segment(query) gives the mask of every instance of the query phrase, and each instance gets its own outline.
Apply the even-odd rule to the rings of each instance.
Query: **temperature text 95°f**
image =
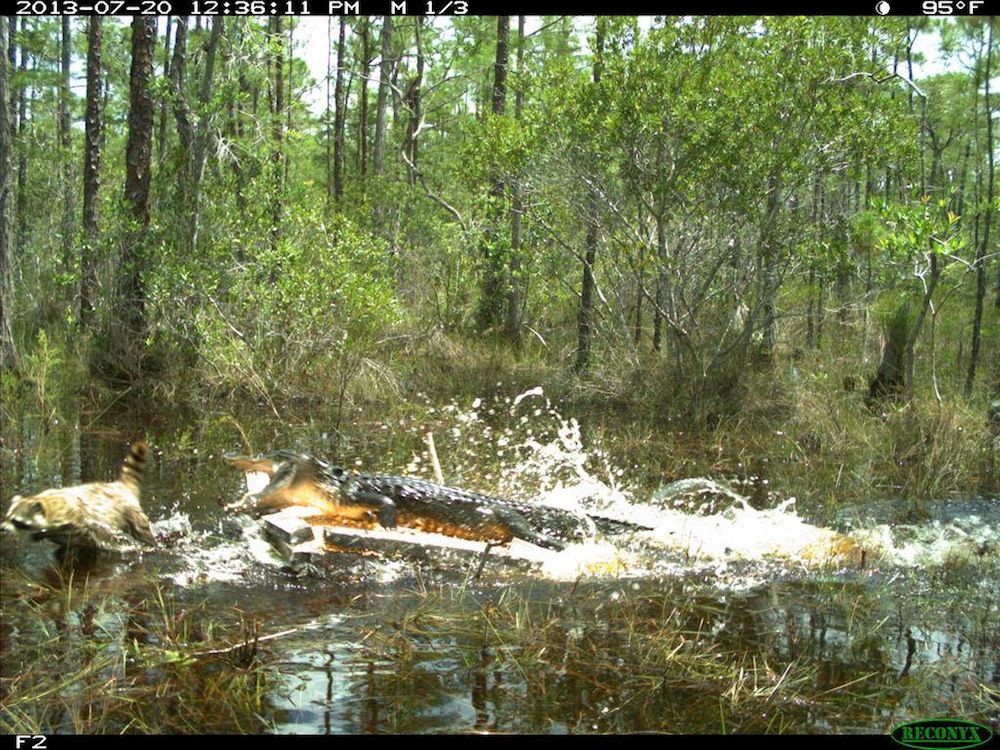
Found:
[[[985,6],[985,0],[924,0],[921,5],[923,13],[927,15],[945,15],[964,14],[973,15],[981,8]]]

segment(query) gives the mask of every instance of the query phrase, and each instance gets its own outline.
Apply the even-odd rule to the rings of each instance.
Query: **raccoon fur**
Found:
[[[156,547],[156,540],[151,532],[149,521],[139,504],[149,449],[144,441],[132,443],[117,481],[90,483],[76,486],[47,490],[29,497],[15,496],[3,520],[3,527],[28,533],[36,540],[48,540],[66,548],[120,551],[139,546]]]

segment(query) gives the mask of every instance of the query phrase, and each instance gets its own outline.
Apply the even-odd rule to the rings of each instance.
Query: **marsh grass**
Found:
[[[827,337],[823,349],[799,350],[783,342],[772,361],[744,366],[735,377],[712,373],[696,383],[677,378],[664,357],[629,350],[601,352],[585,379],[573,374],[561,352],[562,343],[526,336],[519,349],[497,340],[397,325],[376,341],[369,342],[346,372],[335,363],[289,376],[288,362],[270,362],[263,347],[253,366],[264,387],[252,376],[227,376],[223,388],[209,358],[180,373],[168,369],[140,394],[115,394],[81,383],[80,367],[69,367],[79,357],[57,340],[36,342],[31,368],[20,384],[8,378],[3,382],[2,429],[5,447],[43,443],[45,430],[74,424],[77,409],[88,429],[126,417],[152,423],[185,421],[190,444],[222,442],[252,450],[275,446],[277,433],[303,435],[320,428],[332,438],[300,447],[335,458],[387,451],[402,461],[420,449],[425,426],[433,429],[443,450],[450,448],[442,438],[453,426],[439,410],[449,399],[464,409],[474,400],[512,396],[540,385],[564,417],[579,417],[587,445],[614,445],[614,463],[626,469],[640,494],[679,478],[701,475],[756,483],[754,491],[825,507],[883,497],[941,498],[950,494],[997,490],[997,473],[990,465],[991,446],[983,424],[988,395],[980,388],[969,401],[960,395],[961,368],[946,367],[947,357],[939,357],[937,382],[942,399],[935,400],[927,361],[917,362],[918,394],[914,404],[888,404],[876,415],[863,402],[878,357],[876,323],[869,320],[867,336],[861,324],[840,326]],[[6,448],[0,479],[10,479],[9,466],[24,458]],[[792,340],[800,333],[791,325],[785,337]],[[864,350],[868,363],[859,362],[858,349]]]
[[[23,606],[12,612],[7,598],[0,623],[6,656],[0,681],[0,730],[12,733],[194,733],[275,731],[285,719],[285,698],[310,674],[343,683],[339,698],[327,698],[328,730],[373,731],[583,732],[774,733],[835,727],[839,731],[873,731],[924,715],[959,715],[983,722],[995,715],[995,690],[976,676],[990,672],[988,651],[978,651],[996,629],[988,614],[968,635],[978,644],[976,664],[958,657],[918,658],[904,675],[893,656],[897,625],[891,607],[879,607],[871,582],[814,582],[790,589],[778,584],[745,594],[720,594],[689,580],[492,583],[417,574],[413,585],[384,588],[362,611],[338,617],[337,631],[292,633],[293,647],[269,641],[258,616],[152,584],[140,590],[107,580],[93,586],[84,578],[47,584],[5,581],[5,594],[20,588]],[[332,655],[325,666],[301,672],[302,656]],[[921,617],[929,601],[913,603]],[[288,717],[301,730],[305,719]]]
[[[907,674],[901,674],[892,643],[896,624],[871,600],[879,595],[864,584],[815,583],[790,599],[774,591],[726,600],[701,594],[693,583],[668,579],[658,582],[579,583],[567,586],[544,584],[482,589],[472,585],[423,585],[394,597],[375,624],[364,627],[356,662],[367,666],[366,689],[375,705],[373,731],[413,731],[442,725],[425,723],[465,691],[475,712],[468,726],[459,712],[450,728],[490,732],[585,732],[772,733],[829,727],[858,732],[886,729],[921,715],[960,715],[988,723],[996,713],[990,686],[975,675],[987,674],[990,667],[943,655],[918,657]]]
[[[426,590],[391,630],[370,631],[364,641],[365,658],[387,666],[377,672],[376,694],[413,696],[443,688],[428,666],[445,641],[461,655],[479,717],[476,729],[490,731],[628,732],[634,730],[676,732],[779,732],[798,727],[818,696],[818,666],[805,657],[790,659],[746,649],[739,639],[718,638],[713,629],[725,615],[688,597],[633,592],[625,584],[610,591],[581,586],[565,596],[551,597],[552,592],[508,589],[484,596],[467,590]],[[414,717],[396,714],[387,705],[386,728],[405,729]]]
[[[145,594],[98,591],[66,579],[51,586],[34,585],[32,595],[18,598],[23,605],[14,616],[6,606],[4,628],[13,628],[16,616],[19,633],[16,652],[8,642],[1,687],[0,731],[7,733],[259,733],[273,727],[262,717],[271,677],[255,646],[260,627],[237,612],[224,617],[206,612],[204,605],[182,606],[155,583]]]

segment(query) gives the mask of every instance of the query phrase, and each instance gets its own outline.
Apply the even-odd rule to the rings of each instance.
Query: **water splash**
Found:
[[[756,584],[754,575],[772,576],[828,568],[861,570],[863,554],[867,566],[941,566],[958,562],[979,564],[990,555],[995,563],[1000,545],[1000,517],[985,521],[972,514],[915,525],[866,523],[839,531],[810,523],[798,515],[794,496],[769,509],[754,509],[744,496],[721,481],[699,478],[684,479],[652,493],[627,485],[627,472],[614,464],[609,449],[586,439],[576,419],[563,417],[538,386],[513,397],[490,401],[477,398],[464,407],[455,402],[428,412],[436,413],[444,428],[440,444],[448,483],[590,515],[600,520],[643,527],[629,532],[605,533],[555,553],[515,539],[509,546],[510,555],[533,563],[543,576],[557,580],[700,574],[707,574],[736,587]],[[181,585],[206,581],[242,581],[265,565],[272,569],[282,564],[260,534],[258,524],[245,519],[236,538],[191,531],[189,521],[181,548],[187,566],[173,577]],[[404,576],[413,562],[382,561],[372,571],[385,583]],[[431,478],[431,461],[427,453],[415,455],[403,473]],[[248,478],[250,492],[260,490],[266,475]],[[173,522],[183,524],[182,514],[174,513]],[[421,532],[411,532],[419,543]]]
[[[703,479],[685,480],[649,497],[624,485],[625,471],[614,465],[608,452],[599,445],[586,445],[579,421],[561,416],[539,386],[491,405],[477,398],[466,410],[453,403],[441,410],[452,418],[447,451],[449,471],[460,476],[475,474],[486,454],[500,458],[501,470],[481,476],[495,486],[495,493],[590,515],[604,521],[645,526],[645,531],[603,536],[552,553],[515,540],[510,548],[514,555],[537,562],[544,576],[560,580],[580,577],[624,577],[708,569],[720,575],[731,565],[772,560],[800,565],[845,564],[861,554],[853,542],[837,532],[808,524],[794,513],[794,497],[775,509],[760,511],[752,508],[740,494],[717,483]],[[413,472],[428,464],[418,459],[406,469]]]
[[[934,520],[917,524],[879,524],[871,528],[860,529],[852,534],[861,543],[877,547],[883,551],[883,560],[897,567],[924,568],[975,566],[983,565],[995,567],[1000,563],[1000,526],[992,525],[980,515],[973,515],[963,518],[956,518],[949,522]]]
[[[227,520],[225,524],[236,530],[236,534],[222,534],[221,528],[213,531],[193,530],[188,514],[176,512],[166,518],[151,524],[154,535],[167,541],[167,547],[172,553],[172,557],[181,562],[182,568],[167,573],[166,578],[183,587],[207,583],[246,582],[259,576],[262,564],[267,569],[277,569],[284,563],[270,545],[261,535],[259,525],[250,518],[237,516]]]
[[[1000,550],[1000,516],[988,522],[964,508],[960,519],[930,522],[910,528],[886,525],[841,531],[809,523],[797,513],[796,497],[788,497],[771,509],[755,509],[742,495],[721,482],[700,478],[680,480],[650,495],[625,485],[626,472],[613,464],[608,452],[599,445],[586,445],[578,421],[562,417],[539,386],[489,406],[477,398],[467,410],[454,403],[442,410],[454,417],[450,435],[456,442],[449,454],[450,466],[460,475],[474,473],[486,454],[500,457],[503,466],[496,476],[484,475],[495,484],[497,493],[596,516],[646,526],[649,530],[604,537],[568,547],[560,553],[534,552],[511,546],[520,555],[538,560],[544,575],[561,580],[581,575],[618,577],[670,572],[710,571],[716,575],[733,575],[761,563],[783,573],[833,567],[860,570],[862,565],[901,566],[938,565],[982,561],[984,554]],[[489,421],[493,416],[502,426],[494,427]]]

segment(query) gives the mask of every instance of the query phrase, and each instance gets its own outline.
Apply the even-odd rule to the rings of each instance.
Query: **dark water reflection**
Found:
[[[55,667],[70,673],[79,642],[104,644],[113,658],[116,643],[149,636],[140,614],[149,599],[167,599],[202,623],[242,619],[260,622],[262,635],[295,628],[296,632],[261,645],[263,662],[273,671],[262,712],[263,726],[285,733],[468,732],[884,732],[902,721],[939,715],[963,716],[999,727],[1000,617],[996,567],[788,575],[757,570],[736,588],[704,576],[556,583],[517,576],[469,582],[462,572],[344,555],[316,578],[295,579],[249,553],[243,528],[218,507],[243,492],[242,479],[222,464],[221,453],[242,447],[224,429],[197,434],[168,429],[149,436],[155,454],[145,506],[154,522],[182,530],[171,547],[137,558],[98,561],[70,580],[56,572],[48,546],[3,543],[0,591],[1,676],[8,686],[39,652],[53,656]],[[68,430],[4,449],[0,472],[5,506],[11,494],[116,475],[128,440],[142,432]],[[400,473],[414,450],[413,439],[390,430],[371,430],[335,458]],[[329,435],[318,425],[296,425],[275,433],[266,447],[295,446],[333,455]],[[23,727],[25,732],[74,730],[57,710],[46,727]],[[191,625],[192,648],[210,636]],[[145,676],[151,684],[163,678],[156,668]]]

